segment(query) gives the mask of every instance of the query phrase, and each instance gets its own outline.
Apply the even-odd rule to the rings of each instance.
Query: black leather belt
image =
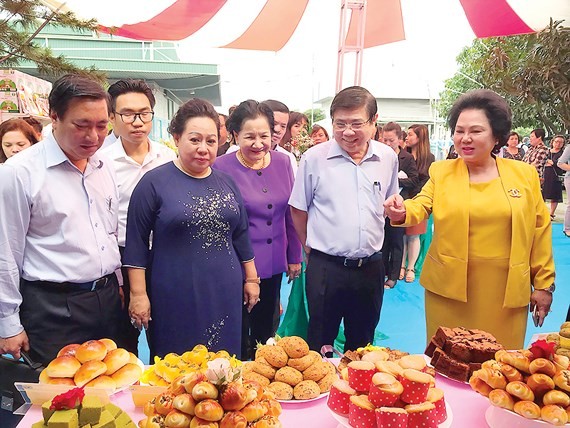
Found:
[[[362,258],[347,258],[340,256],[336,256],[330,255],[314,249],[312,249],[310,255],[316,254],[321,256],[329,260],[342,265],[348,268],[359,268],[369,263],[381,259],[382,255],[381,251],[375,253],[370,256]]]
[[[22,279],[22,282],[26,285],[45,287],[54,291],[63,292],[92,291],[96,291],[101,289],[110,284],[115,276],[115,272],[102,277],[96,280],[82,283],[77,283],[67,282],[61,283],[46,281],[29,281]]]

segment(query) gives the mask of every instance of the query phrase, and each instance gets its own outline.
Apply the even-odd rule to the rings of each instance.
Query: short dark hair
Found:
[[[81,98],[93,100],[106,100],[108,111],[110,114],[110,104],[109,95],[104,89],[99,82],[89,77],[77,74],[66,74],[55,81],[48,98],[50,111],[50,115],[55,113],[58,118],[62,119],[67,111],[71,101],[76,98]]]
[[[41,134],[43,130],[43,125],[36,119],[30,116],[29,116],[22,117],[22,121],[23,120],[31,126],[37,134]]]
[[[250,99],[239,104],[228,119],[226,126],[229,133],[238,133],[240,132],[245,121],[257,118],[258,117],[263,117],[267,119],[271,133],[273,133],[274,125],[274,119],[273,110],[264,102],[259,102]]]
[[[266,105],[274,112],[279,112],[289,114],[290,112],[289,108],[283,103],[282,102],[275,100],[269,99],[262,102],[262,103]]]
[[[0,125],[0,163],[6,162],[7,158],[1,145],[2,139],[6,133],[14,131],[18,131],[22,133],[26,139],[28,139],[32,145],[38,142],[36,135],[33,128],[27,122],[22,119],[17,118],[13,118],[3,122]]]
[[[180,136],[184,131],[187,121],[196,117],[204,117],[212,119],[216,125],[217,132],[219,139],[220,125],[219,117],[212,104],[205,100],[198,98],[193,98],[181,105],[168,126],[168,132],[173,136]]]
[[[519,141],[520,141],[520,136],[517,132],[513,131],[512,131],[508,134],[508,138],[507,140],[511,138],[509,137],[516,136]]]
[[[372,120],[377,112],[377,103],[375,97],[365,88],[358,86],[352,86],[344,89],[337,93],[332,102],[330,109],[331,118],[334,119],[334,114],[337,110],[342,109],[351,110],[365,107],[368,115],[368,120]]]
[[[465,110],[471,109],[484,111],[492,130],[493,135],[498,141],[493,149],[493,153],[498,153],[501,147],[505,145],[508,140],[512,122],[512,115],[511,110],[505,99],[493,91],[486,89],[478,89],[469,91],[462,95],[456,100],[451,109],[448,116],[448,122],[452,135],[454,134],[456,125],[460,114]]]
[[[383,132],[395,132],[395,134],[399,139],[401,136],[402,129],[400,125],[394,122],[388,122],[383,128]]]
[[[144,80],[124,79],[125,80],[120,80],[114,83],[108,88],[108,92],[111,98],[111,105],[113,112],[116,107],[116,101],[119,96],[129,93],[139,93],[143,94],[147,97],[152,108],[154,108],[156,101],[151,88]]]
[[[536,128],[538,129],[533,129],[531,132],[531,134],[534,133],[536,138],[541,138],[543,141],[546,135],[546,134],[545,130],[541,128]]]
[[[320,125],[316,124],[313,124],[312,129],[310,135],[312,138],[313,134],[314,134],[320,130],[322,130],[324,133],[328,141],[330,139],[329,135],[326,129]]]

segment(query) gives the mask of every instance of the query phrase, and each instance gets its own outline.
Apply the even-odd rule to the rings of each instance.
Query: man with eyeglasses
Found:
[[[384,289],[383,285],[384,271],[381,250],[384,238],[384,215],[383,202],[389,196],[398,192],[398,161],[395,152],[385,145],[371,139],[377,117],[377,103],[371,93],[362,87],[354,86],[340,91],[333,100],[330,111],[333,122],[333,139],[309,149],[302,157],[290,200],[293,221],[308,258],[306,273],[306,288],[309,313],[308,342],[311,349],[320,350],[323,345],[333,344],[343,318],[346,338],[344,350],[353,350],[374,342],[374,333],[380,317]]]
[[[108,94],[98,82],[83,76],[70,74],[57,79],[48,98],[53,131],[37,144],[7,161],[0,170],[0,311],[0,353],[20,358],[21,350],[28,351],[32,359],[46,366],[64,345],[106,337],[116,340],[121,304],[115,270],[121,265],[117,242],[118,196],[114,172],[109,161],[96,153],[106,136],[110,109]]]
[[[114,132],[118,136],[118,140],[108,147],[102,150],[102,154],[108,156],[112,161],[116,174],[119,191],[119,211],[118,244],[122,256],[125,248],[127,214],[130,198],[135,187],[145,173],[176,158],[174,151],[162,144],[151,141],[148,137],[151,131],[154,113],[155,99],[151,89],[144,80],[118,80],[108,88],[111,100],[112,111],[110,117]],[[130,298],[130,284],[126,268],[121,268],[122,280],[123,310],[121,324],[121,346],[137,355],[139,331],[131,324],[128,309]]]

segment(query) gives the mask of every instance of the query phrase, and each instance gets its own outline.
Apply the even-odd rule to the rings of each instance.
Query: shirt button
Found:
[[[96,224],[93,226],[98,227],[98,223],[94,223]]]
[[[263,193],[267,193],[268,191],[268,189],[267,188],[263,188],[262,191]]]
[[[268,209],[272,209],[273,207],[273,205],[272,204],[268,204],[267,207]]]
[[[260,176],[262,175],[262,171],[257,171],[257,175]]]
[[[271,226],[272,225],[272,221],[270,220],[268,220],[267,223],[268,226]]]
[[[93,199],[89,199],[90,204],[92,204],[93,203]]]
[[[103,246],[101,246],[101,250],[104,250],[106,248]]]
[[[267,244],[271,244],[272,243],[272,239],[270,238],[271,239],[267,239]]]

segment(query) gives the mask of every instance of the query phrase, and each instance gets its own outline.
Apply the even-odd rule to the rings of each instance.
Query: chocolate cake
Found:
[[[473,372],[481,367],[481,363],[489,359],[493,359],[496,352],[504,347],[497,342],[494,336],[487,332],[477,329],[470,330],[460,327],[455,328],[439,327],[435,334],[427,346],[425,354],[432,357],[431,363],[437,372],[441,373],[453,379],[467,382]]]

